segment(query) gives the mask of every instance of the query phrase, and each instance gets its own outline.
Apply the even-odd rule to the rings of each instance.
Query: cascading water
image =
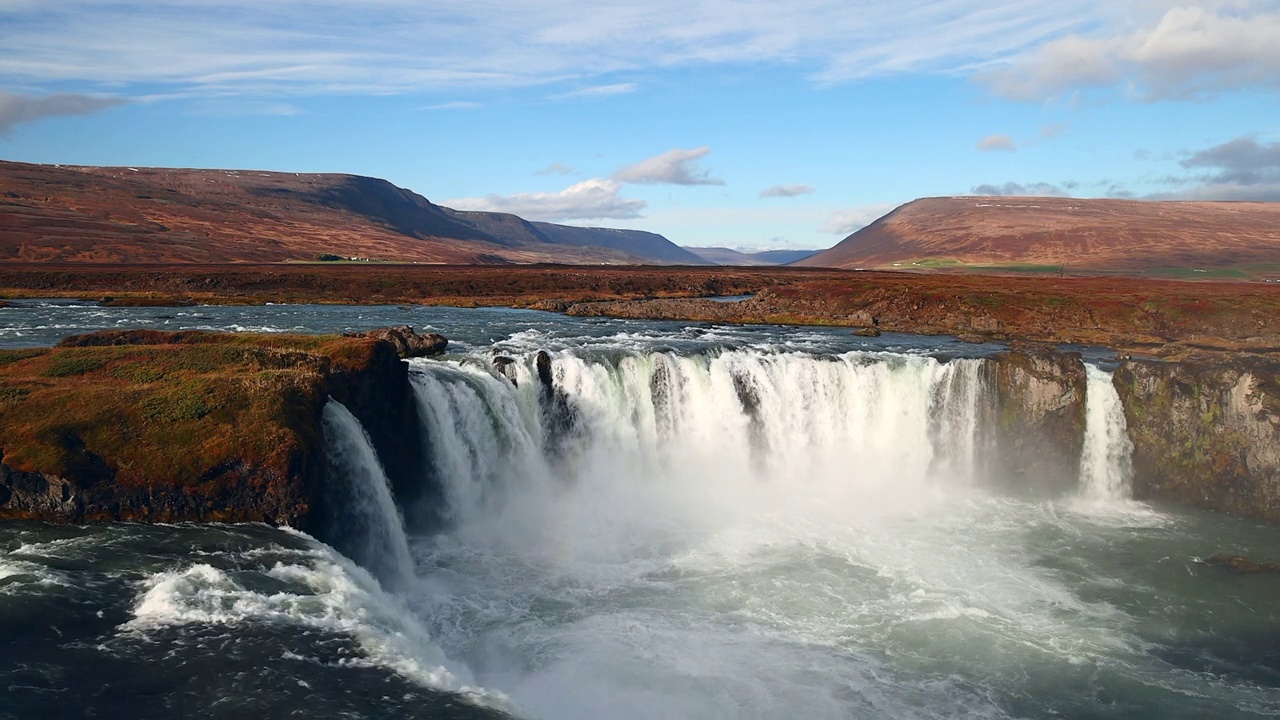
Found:
[[[408,602],[449,656],[464,661],[481,686],[508,696],[521,716],[544,718],[992,717],[1057,715],[1144,715],[1170,706],[1139,699],[1109,706],[1087,690],[1103,671],[1111,684],[1142,684],[1163,663],[1116,609],[1117,580],[1072,568],[1066,575],[1044,559],[1097,544],[1099,557],[1111,557],[1111,513],[1059,513],[1057,502],[1019,500],[991,491],[984,476],[995,399],[984,383],[984,361],[867,351],[820,355],[765,347],[679,352],[609,348],[561,350],[540,368],[533,353],[495,373],[489,356],[411,364],[430,454],[448,506],[448,526],[436,536],[413,538],[420,578]],[[1087,451],[1087,482],[1121,482],[1127,475],[1124,427],[1109,375],[1090,368]],[[1133,505],[1124,514],[1123,527],[1160,527],[1148,510]],[[1206,691],[1192,679],[1187,692]]]
[[[158,320],[151,309],[86,308],[68,325],[64,309],[36,309],[20,330],[22,342],[129,322],[148,326],[331,332],[427,321],[451,337],[452,360],[410,362],[429,463],[424,504],[443,494],[448,515],[434,533],[405,536],[381,469],[359,424],[337,404],[323,414],[332,467],[316,519],[332,549],[296,532],[258,525],[0,524],[0,636],[0,716],[49,717],[77,710],[105,718],[151,715],[534,718],[1127,718],[1280,717],[1280,628],[1272,576],[1229,576],[1194,559],[1221,551],[1280,558],[1275,528],[1223,514],[1003,492],[1035,477],[995,476],[1022,467],[990,455],[1033,437],[1007,431],[1005,368],[986,365],[997,348],[922,337],[853,338],[843,329],[689,324],[573,317],[511,309],[261,307],[176,309],[174,320]],[[1120,497],[1127,445],[1110,380],[1095,368],[1089,373],[1089,435],[1080,480],[1085,496]],[[143,707],[119,698],[152,698]]]
[[[530,364],[521,365],[515,384],[473,364],[422,363],[414,379],[438,476],[443,480],[452,514],[475,519],[496,509],[490,502],[514,491],[555,492],[553,477],[561,475],[568,485],[625,488],[668,482],[689,486],[770,484],[791,486],[798,492],[827,485],[887,493],[928,480],[967,483],[974,473],[982,393],[978,360],[937,361],[930,358],[856,353],[835,357],[738,350],[689,357],[659,352],[594,358],[565,353],[555,359],[556,386],[569,400],[575,424],[569,460],[552,468],[538,405],[540,391]]]
[[[1121,401],[1112,381],[1112,373],[1092,365],[1086,365],[1087,379],[1086,404],[1086,423],[1081,461],[1080,493],[1082,497],[1093,500],[1107,501],[1128,499],[1132,466],[1131,462],[1132,444],[1127,435],[1127,426]]]
[[[414,569],[402,520],[393,499],[387,478],[370,440],[360,423],[345,406],[331,398],[322,410],[322,427],[328,456],[335,471],[346,478],[347,482],[339,485],[344,494],[329,501],[342,505],[342,515],[350,521],[344,522],[340,532],[344,551],[392,589],[405,587],[413,577]]]

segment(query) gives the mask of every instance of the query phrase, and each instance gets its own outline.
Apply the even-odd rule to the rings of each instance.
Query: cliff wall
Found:
[[[1280,522],[1280,365],[1259,359],[1218,359],[1172,363],[1126,360],[1117,370],[1113,379],[1123,404],[1130,437],[1134,444],[1134,496],[1138,499],[1163,500]]]

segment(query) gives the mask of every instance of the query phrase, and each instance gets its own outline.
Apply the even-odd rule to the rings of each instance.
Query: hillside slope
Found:
[[[568,226],[544,222],[532,222],[533,226],[544,234],[553,243],[579,247],[594,246],[610,248],[663,263],[690,265],[705,265],[711,263],[658,234],[636,230]]]
[[[1059,269],[1065,271],[1161,272],[1175,275],[1268,273],[1280,270],[1280,203],[1208,202],[1166,202],[1056,198],[949,197],[920,199],[903,205],[828,250],[795,264],[813,267],[860,268],[910,267],[927,268]]]
[[[745,252],[723,247],[686,247],[685,249],[708,261],[719,265],[736,266],[774,266],[790,264],[809,257],[821,251],[809,250],[770,250],[754,252]]]
[[[322,255],[396,262],[468,264],[556,262],[565,263],[621,263],[674,262],[626,250],[586,243],[559,244],[516,216],[490,217],[493,213],[463,213],[435,205],[423,197],[382,179],[340,174],[304,174],[250,171],[50,166],[0,161],[0,262],[197,263],[311,261]]]

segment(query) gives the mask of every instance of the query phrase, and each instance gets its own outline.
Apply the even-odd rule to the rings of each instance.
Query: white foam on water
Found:
[[[407,600],[447,647],[534,717],[1002,717],[979,678],[1084,666],[1133,647],[1123,614],[1106,604],[1083,602],[1036,563],[1025,537],[1042,518],[1037,504],[993,498],[980,489],[981,418],[987,398],[979,360],[942,361],[888,353],[853,353],[832,357],[746,348],[699,356],[624,351],[608,360],[562,351],[553,358],[554,379],[573,415],[566,437],[549,436],[530,357],[518,366],[517,386],[474,365],[420,362],[416,391],[431,414],[432,449],[456,526],[446,535],[414,546],[431,579]]]
[[[335,552],[326,550],[298,554],[300,562],[278,563],[264,574],[287,585],[289,589],[269,594],[248,589],[233,574],[203,562],[154,574],[141,583],[141,591],[133,606],[133,618],[118,628],[119,632],[145,634],[158,629],[191,624],[237,625],[273,623],[303,626],[350,636],[365,654],[365,659],[344,661],[348,664],[387,668],[428,687],[462,693],[479,702],[497,707],[506,706],[502,695],[479,688],[465,665],[450,660],[401,601],[389,594],[366,571]]]

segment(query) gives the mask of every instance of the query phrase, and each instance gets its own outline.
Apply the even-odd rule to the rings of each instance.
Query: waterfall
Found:
[[[968,484],[974,474],[982,402],[981,360],[964,359],[941,362],[930,357],[858,352],[833,357],[742,348],[688,356],[665,352],[557,353],[551,363],[555,386],[574,417],[569,433],[551,453],[538,403],[549,401],[540,394],[532,356],[506,368],[517,373],[515,383],[474,362],[415,362],[414,385],[425,419],[431,458],[454,521],[491,517],[511,493],[545,495],[566,484],[588,492],[622,492],[666,482],[681,492],[691,487],[772,488],[771,493],[814,493],[816,488],[857,488],[869,497],[896,496],[910,503],[911,487],[930,482]]]
[[[1093,500],[1119,500],[1128,498],[1132,467],[1131,462],[1132,444],[1128,437],[1126,422],[1119,396],[1112,382],[1112,374],[1093,365],[1087,365],[1086,425],[1082,455],[1080,486],[1082,496]]]
[[[323,408],[322,425],[327,454],[334,470],[346,478],[329,501],[337,506],[341,518],[337,541],[341,550],[371,572],[383,583],[394,589],[405,586],[413,577],[413,565],[402,520],[393,500],[389,483],[370,440],[357,418],[340,402],[330,399]]]

